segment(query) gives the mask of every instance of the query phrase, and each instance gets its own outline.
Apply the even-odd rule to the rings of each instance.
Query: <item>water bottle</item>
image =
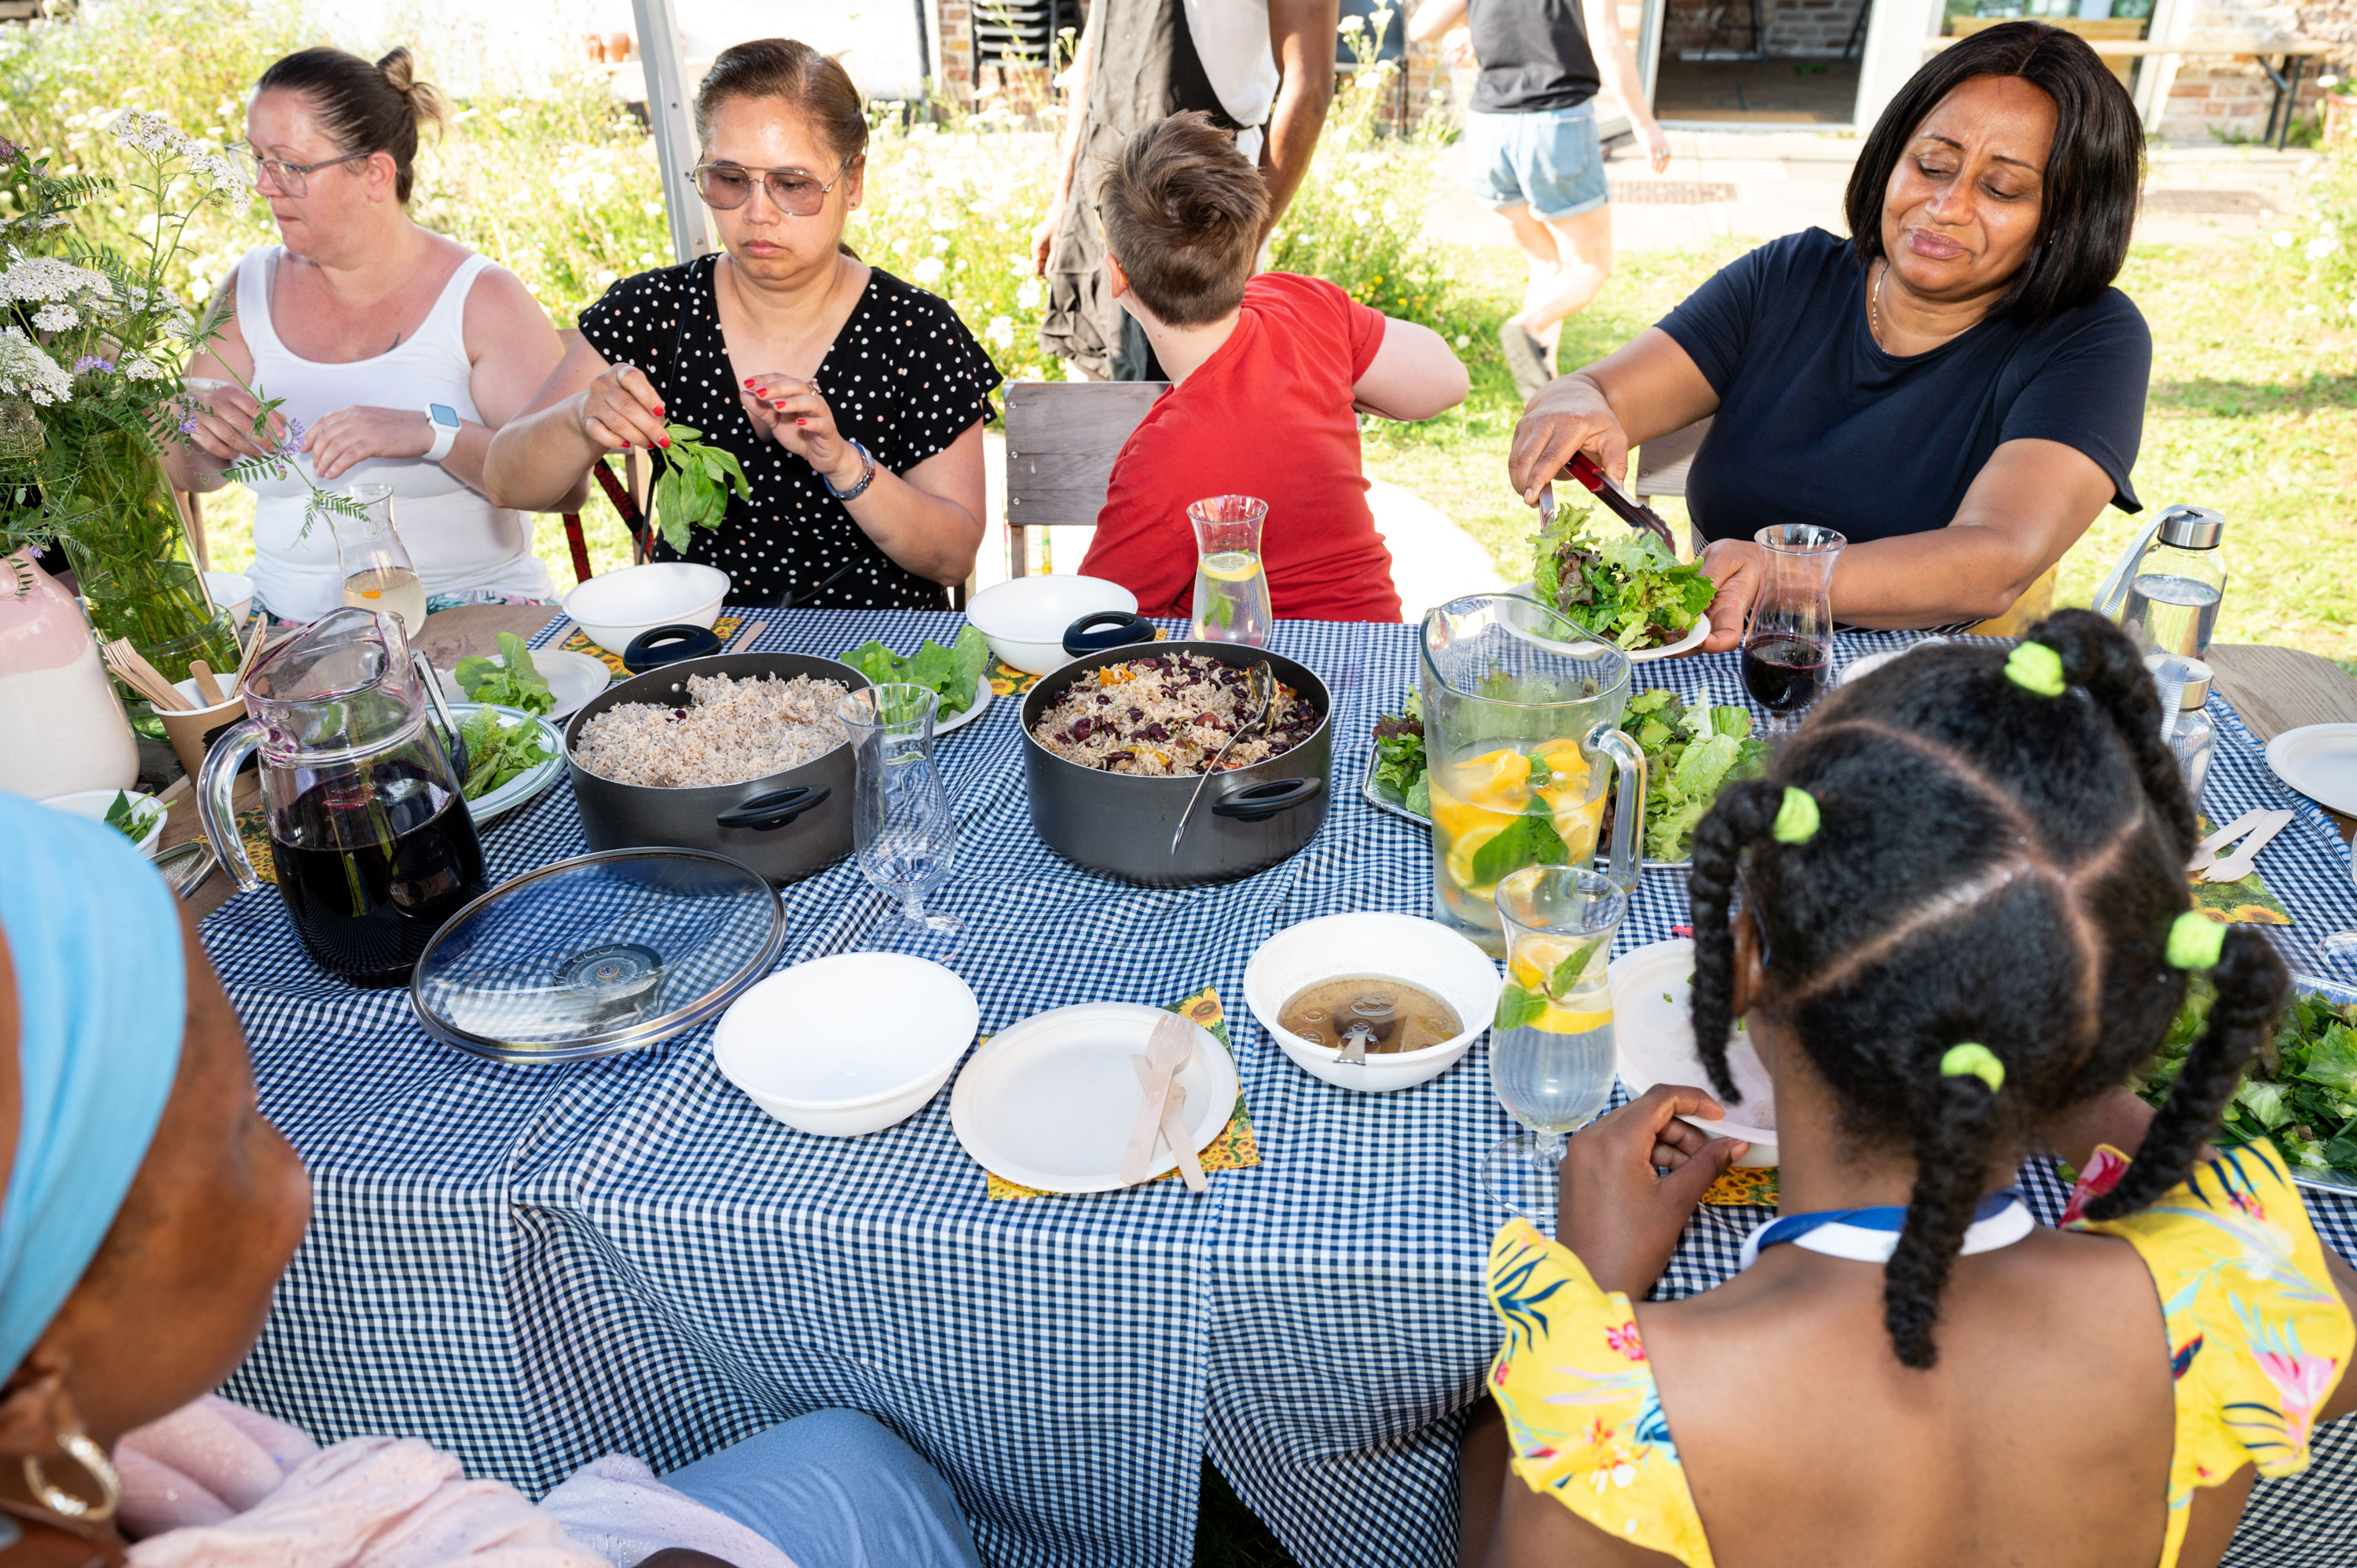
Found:
[[[2207,653],[2229,574],[2221,543],[2224,518],[2212,510],[2177,505],[2164,512],[2153,542],[2134,563],[2120,624],[2150,650],[2197,660]]]
[[[2155,653],[2145,659],[2163,699],[2162,738],[2178,761],[2189,797],[2198,809],[2215,746],[2216,728],[2205,711],[2213,679],[2212,667],[2194,659]]]

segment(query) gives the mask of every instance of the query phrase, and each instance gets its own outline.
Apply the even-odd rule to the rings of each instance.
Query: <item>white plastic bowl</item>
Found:
[[[204,575],[210,592],[217,607],[229,615],[232,625],[242,631],[254,596],[253,581],[244,574],[207,571]]]
[[[1694,1086],[1715,1095],[1694,1043],[1689,1007],[1694,955],[1692,940],[1677,939],[1650,944],[1613,960],[1609,967],[1619,1075],[1633,1096],[1664,1082]],[[1745,1139],[1751,1146],[1737,1162],[1738,1166],[1772,1167],[1778,1160],[1772,1082],[1747,1035],[1738,1030],[1730,1037],[1727,1065],[1743,1099],[1722,1121],[1684,1118],[1710,1135]]]
[[[1243,983],[1246,1003],[1264,1030],[1297,1066],[1325,1082],[1361,1092],[1387,1092],[1423,1083],[1454,1066],[1491,1025],[1501,981],[1494,962],[1469,940],[1429,919],[1394,913],[1363,912],[1324,917],[1291,926],[1265,941],[1247,965]],[[1326,980],[1353,974],[1380,974],[1420,985],[1448,1002],[1467,1027],[1448,1042],[1412,1051],[1370,1055],[1364,1065],[1342,1062],[1336,1053],[1280,1027],[1276,1017],[1286,1003],[1306,987]]]
[[[797,965],[751,986],[728,1007],[715,1033],[714,1059],[724,1076],[773,1118],[805,1133],[849,1137],[879,1131],[913,1116],[946,1082],[977,1034],[979,1013],[976,998],[962,978],[938,963],[898,953],[861,952],[833,955]]]
[[[1035,675],[1050,673],[1071,660],[1061,646],[1066,628],[1082,617],[1099,612],[1135,613],[1138,607],[1135,594],[1120,585],[1104,579],[1075,575],[1028,575],[1006,580],[975,594],[968,603],[966,618],[985,637],[996,656],[1012,668]]]
[[[638,635],[659,627],[676,624],[714,627],[731,583],[726,572],[701,564],[673,562],[636,565],[590,578],[564,596],[563,609],[597,646],[619,658]]]
[[[153,821],[135,846],[142,854],[153,858],[164,832],[169,811],[152,795],[135,790],[96,789],[72,792],[43,800],[42,804],[68,813],[102,822],[118,792],[128,795],[135,816],[144,811],[153,811]]]

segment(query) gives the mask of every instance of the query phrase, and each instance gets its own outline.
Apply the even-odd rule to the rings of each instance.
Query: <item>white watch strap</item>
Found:
[[[460,428],[457,425],[444,425],[434,420],[430,411],[427,415],[434,435],[433,443],[425,456],[426,461],[439,463],[447,456],[454,446]]]

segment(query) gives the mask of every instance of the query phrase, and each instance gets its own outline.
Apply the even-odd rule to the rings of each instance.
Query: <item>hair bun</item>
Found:
[[[374,62],[388,85],[406,101],[419,125],[430,123],[439,125],[446,120],[447,104],[444,93],[434,84],[416,80],[414,57],[406,47],[397,46]]]

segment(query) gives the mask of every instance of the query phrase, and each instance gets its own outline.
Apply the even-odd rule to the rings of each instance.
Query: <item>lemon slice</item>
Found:
[[[1610,1023],[1614,1015],[1610,1008],[1592,1011],[1574,1011],[1551,1003],[1541,1015],[1529,1026],[1543,1032],[1555,1034],[1579,1034],[1590,1032]]]
[[[1485,886],[1475,883],[1471,862],[1480,848],[1504,830],[1503,825],[1474,824],[1456,836],[1447,855],[1446,865],[1450,877],[1458,886],[1477,895],[1486,897],[1494,892],[1494,883]]]
[[[1216,581],[1233,582],[1245,580],[1260,574],[1262,570],[1261,563],[1257,555],[1248,552],[1223,552],[1201,558],[1198,565],[1205,576]]]

